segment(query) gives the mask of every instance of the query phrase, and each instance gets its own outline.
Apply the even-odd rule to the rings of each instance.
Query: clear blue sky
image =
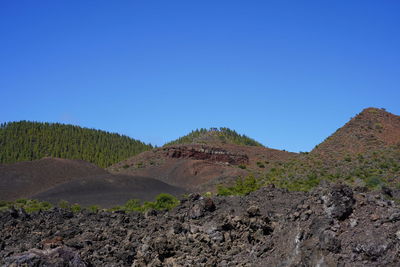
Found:
[[[70,123],[120,133],[154,144],[160,145],[200,127],[228,127],[254,138],[269,147],[294,151],[309,151],[366,106],[383,107],[394,114],[400,114],[400,0],[371,1],[367,0],[353,1],[243,1],[151,1],[10,1],[0,1],[0,122],[26,120]]]

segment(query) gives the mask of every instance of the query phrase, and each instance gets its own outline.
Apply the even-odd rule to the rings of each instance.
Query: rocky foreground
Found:
[[[67,210],[56,209],[28,215],[22,211],[13,210],[0,213],[0,265],[10,266],[400,266],[400,206],[392,200],[391,191],[369,193],[362,190],[355,191],[344,185],[323,186],[310,193],[291,192],[271,187],[264,188],[244,197],[226,197],[204,198],[199,195],[191,195],[182,201],[181,205],[169,212],[150,211],[145,214],[133,213],[126,214],[105,212],[95,213],[84,211],[74,214]]]

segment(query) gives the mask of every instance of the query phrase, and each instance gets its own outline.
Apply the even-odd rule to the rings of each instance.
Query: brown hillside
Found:
[[[313,149],[311,153],[334,158],[341,157],[350,154],[362,153],[368,151],[380,149],[400,143],[400,116],[394,115],[382,109],[372,108],[365,109],[324,141]]]
[[[85,177],[108,174],[107,172],[93,164],[80,160],[72,160],[56,158],[42,158],[44,159],[27,162],[22,162],[11,164],[4,164],[0,165],[0,200],[14,200],[20,198],[25,198],[37,193],[44,191],[56,185],[80,178]]]
[[[184,188],[188,190],[214,190],[216,184],[225,183],[230,183],[239,176],[243,177],[247,175],[251,172],[257,172],[268,168],[271,162],[283,161],[296,156],[296,154],[262,147],[244,146],[230,144],[214,143],[212,145],[208,144],[173,145],[156,149],[142,153],[134,157],[114,165],[108,168],[109,172],[151,177],[157,179],[172,185]]]

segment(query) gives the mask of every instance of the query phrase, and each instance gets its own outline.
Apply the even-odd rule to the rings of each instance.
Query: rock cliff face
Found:
[[[233,165],[246,164],[250,161],[246,154],[232,153],[221,148],[214,147],[208,146],[203,146],[199,145],[197,146],[173,146],[167,147],[163,149],[164,153],[167,157],[175,158],[179,158],[201,160],[205,160],[213,162],[222,163],[228,163]]]
[[[264,188],[245,197],[223,197],[207,198],[194,194],[183,200],[181,204],[170,212],[160,212],[150,211],[145,214],[133,213],[128,214],[103,212],[93,213],[86,211],[74,214],[66,210],[58,209],[29,215],[21,211],[13,210],[0,213],[0,264],[7,266],[68,266],[213,266],[400,266],[400,207],[387,197],[387,192],[366,193],[362,191],[355,191],[344,185],[336,185],[319,188],[310,193],[290,192],[274,188]]]

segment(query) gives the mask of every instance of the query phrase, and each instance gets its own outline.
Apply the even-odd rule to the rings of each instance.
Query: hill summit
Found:
[[[353,118],[347,123],[324,141],[313,149],[312,153],[334,156],[342,156],[346,154],[355,154],[384,148],[395,145],[400,143],[400,116],[398,116],[388,112],[384,109],[373,108],[371,107],[365,109]]]
[[[174,141],[172,141],[164,145],[165,146],[180,144],[231,144],[249,146],[259,146],[263,147],[263,145],[255,140],[245,135],[242,135],[233,130],[223,127],[218,128],[212,128],[208,129],[202,128],[194,130],[186,136],[181,137]]]

